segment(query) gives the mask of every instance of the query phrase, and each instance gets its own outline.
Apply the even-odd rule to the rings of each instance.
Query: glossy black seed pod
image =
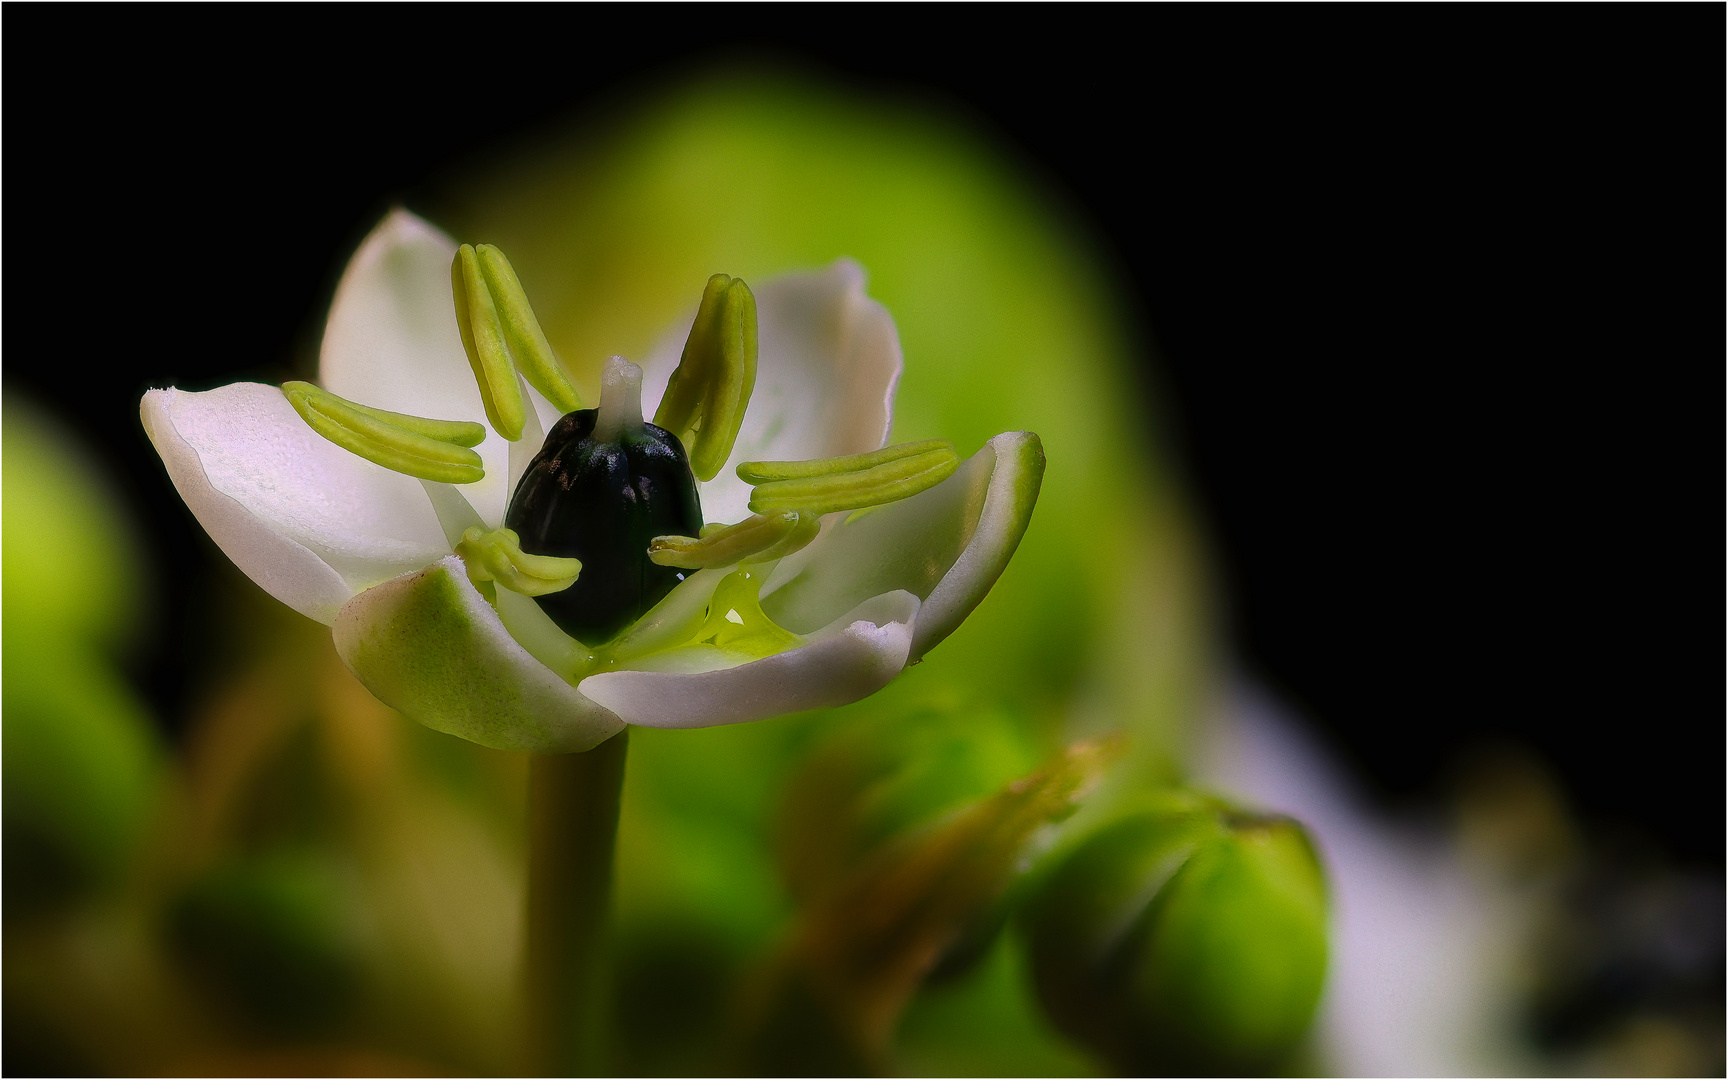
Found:
[[[651,563],[646,552],[652,538],[662,535],[698,535],[702,520],[694,478],[680,440],[660,427],[645,423],[616,443],[594,439],[597,410],[582,410],[566,414],[553,428],[515,490],[506,515],[506,526],[517,533],[524,553],[577,558],[583,563],[579,578],[569,589],[535,598],[564,632],[590,646],[608,641],[666,595],[688,572]]]

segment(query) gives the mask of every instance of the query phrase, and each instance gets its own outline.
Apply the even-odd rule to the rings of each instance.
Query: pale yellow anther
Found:
[[[485,279],[480,260],[472,245],[460,246],[452,265],[452,290],[461,339],[480,390],[487,417],[494,430],[510,442],[520,439],[525,422],[525,406],[497,305]]]
[[[359,456],[391,470],[422,479],[457,484],[474,483],[485,476],[480,456],[468,447],[478,445],[486,435],[485,427],[474,422],[434,420],[372,408],[354,403],[305,382],[293,381],[282,384],[284,396],[313,430],[330,441]]]
[[[558,592],[568,588],[577,580],[581,569],[581,562],[575,559],[533,555],[521,551],[518,533],[508,529],[487,530],[477,526],[467,529],[455,553],[464,560],[470,580],[479,586],[492,581],[525,596],[538,596]]]
[[[497,246],[482,244],[475,248],[483,278],[491,293],[496,311],[501,320],[503,336],[516,366],[529,383],[564,414],[584,408],[581,397],[561,366],[536,317],[520,281],[508,260]]]
[[[793,511],[818,515],[885,504],[915,495],[943,481],[957,469],[960,457],[946,440],[928,440],[846,457],[794,462],[752,462],[739,465],[735,473],[754,488],[748,507],[757,514],[775,514]]]
[[[650,560],[659,565],[691,569],[717,568],[739,564],[747,565],[777,559],[805,547],[820,531],[820,518],[815,515],[791,512],[766,516],[757,515],[732,525],[704,525],[699,538],[680,536],[659,536],[652,541],[648,550]]]
[[[732,452],[755,383],[757,363],[757,310],[753,294],[742,280],[718,273],[709,279],[677,369],[672,375],[653,422],[677,436],[686,449],[694,475],[703,482],[716,476]]]

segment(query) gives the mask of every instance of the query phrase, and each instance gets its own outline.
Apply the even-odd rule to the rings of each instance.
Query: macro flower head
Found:
[[[274,597],[331,627],[342,660],[378,698],[419,722],[490,747],[546,753],[585,751],[629,724],[682,728],[732,723],[849,702],[875,692],[953,631],[988,592],[1025,532],[1043,474],[1042,446],[1029,432],[999,434],[965,460],[941,441],[887,447],[902,354],[891,316],[865,294],[862,270],[848,262],[751,286],[716,274],[692,321],[674,329],[642,364],[607,360],[597,401],[585,401],[550,352],[513,270],[497,249],[464,247],[406,211],[394,211],[367,237],[341,277],[326,325],[316,383],[235,383],[206,392],[151,389],[141,403],[144,426],[185,503],[234,563]]]

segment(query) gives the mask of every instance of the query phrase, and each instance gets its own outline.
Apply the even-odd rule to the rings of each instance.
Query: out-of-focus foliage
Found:
[[[1540,760],[1513,746],[1484,747],[1459,771],[1454,830],[1463,860],[1477,878],[1497,884],[1502,902],[1519,910],[1524,934],[1507,966],[1516,965],[1514,1034],[1524,1055],[1556,1073],[1575,1075],[1716,1075],[1724,1072],[1724,885],[1719,874],[1675,869],[1646,839],[1630,833],[1589,836],[1572,817],[1558,782]]]
[[[1275,1070],[1291,1056],[1312,1020],[1326,965],[1327,890],[1314,851],[1300,826],[1286,819],[1242,815],[1216,801],[1174,790],[1151,798],[1156,805],[1094,832],[1054,868],[1026,909],[1034,973],[1042,1003],[1063,1028],[1101,1051],[1126,1075],[1247,1075]]]
[[[521,920],[525,761],[422,729],[377,703],[340,664],[325,629],[282,608],[233,575],[221,580],[223,630],[238,641],[239,668],[223,676],[194,716],[149,841],[121,891],[92,907],[7,924],[8,1067],[32,1064],[50,1071],[345,1075],[519,1072],[516,979]]]
[[[608,354],[641,357],[663,332],[682,337],[701,283],[718,271],[752,280],[853,257],[897,321],[907,357],[893,437],[952,436],[963,453],[1005,428],[1038,431],[1049,456],[1042,497],[1020,552],[973,618],[886,691],[848,708],[722,729],[634,732],[625,784],[606,1057],[620,1073],[710,1074],[731,1069],[1072,1076],[1107,1069],[1298,1067],[1337,1059],[1284,1056],[1301,1034],[1325,965],[1324,888],[1299,828],[1173,792],[1212,672],[1205,573],[1171,476],[1157,458],[1127,370],[1132,346],[1106,272],[1058,206],[960,117],[802,79],[728,74],[684,84],[446,176],[415,207],[464,240],[499,243],[513,260],[553,342],[588,395]],[[212,586],[232,665],[210,671],[177,753],[166,755],[120,664],[152,578],[100,478],[63,433],[8,395],[4,419],[5,1066],[10,1073],[391,1075],[519,1073],[527,762],[413,725],[373,700],[339,663],[327,634],[230,572]],[[1495,774],[1453,834],[1494,899],[1502,966],[1524,970],[1532,990],[1506,989],[1495,1037],[1536,1042],[1525,1062],[1584,1072],[1721,1072],[1721,884],[1583,852],[1555,793],[1523,774]],[[1362,939],[1391,957],[1414,929],[1395,894]],[[1436,984],[1424,1003],[1479,986],[1437,968],[1399,975]],[[1386,867],[1389,841],[1333,868]],[[1378,969],[1349,987],[1372,993]]]
[[[511,256],[556,346],[589,395],[607,354],[642,355],[662,332],[683,335],[690,299],[714,271],[755,279],[854,257],[898,322],[907,358],[893,437],[952,436],[964,453],[1006,428],[1038,431],[1051,462],[1033,525],[1009,570],[967,625],[882,694],[845,709],[735,727],[633,734],[620,838],[609,1055],[620,1072],[703,1073],[770,1060],[795,1072],[842,1060],[848,1068],[920,1072],[1073,1074],[1096,1068],[1039,1010],[1006,910],[1081,791],[1102,783],[1074,823],[1126,792],[1178,776],[1186,732],[1208,674],[1205,590],[1193,539],[1129,385],[1129,338],[1103,269],[1050,200],[962,121],[915,105],[863,100],[808,81],[728,76],[686,85],[575,133],[450,178],[417,207],[464,240],[498,243]],[[488,1073],[518,1071],[526,762],[413,726],[369,697],[334,657],[327,633],[229,575],[218,584],[235,667],[215,673],[167,772],[144,716],[115,674],[62,682],[111,697],[85,704],[85,725],[108,733],[68,742],[79,723],[17,724],[18,659],[50,639],[79,642],[66,656],[106,656],[140,568],[84,561],[84,551],[123,561],[131,549],[77,518],[62,527],[13,503],[28,493],[66,507],[62,485],[15,479],[14,422],[7,415],[7,826],[38,820],[53,849],[113,887],[99,906],[43,925],[7,922],[8,1061],[104,1072]],[[790,1000],[833,1038],[781,1045]],[[17,752],[27,730],[66,750]]]
[[[195,980],[204,984],[213,1001],[236,1012],[244,1024],[291,1034],[323,1032],[340,1024],[356,996],[358,974],[353,914],[355,907],[338,869],[316,856],[279,852],[263,858],[229,860],[201,876],[184,891],[169,913],[168,935]]]
[[[69,435],[28,403],[8,394],[4,410],[4,785],[6,900],[8,917],[36,908],[51,909],[114,885],[133,859],[158,807],[163,762],[147,710],[117,666],[146,598],[134,539],[106,482]]]
[[[1035,835],[1069,814],[1095,784],[1115,749],[1111,744],[1078,743],[1052,765],[944,814],[916,813],[920,773],[969,756],[965,747],[951,743],[947,754],[918,753],[941,748],[941,741],[915,738],[896,740],[904,758],[890,763],[851,740],[838,739],[840,753],[818,754],[800,778],[783,813],[787,878],[799,895],[801,911],[784,943],[750,989],[741,1027],[744,1072],[888,1071],[891,1037],[907,1002],[927,976],[959,976],[978,963],[1002,927],[1009,892],[1022,872]],[[884,812],[913,811],[899,828],[871,837]],[[848,749],[859,750],[867,769],[854,771]]]

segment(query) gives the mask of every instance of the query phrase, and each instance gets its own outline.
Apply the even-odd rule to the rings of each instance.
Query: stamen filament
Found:
[[[469,448],[483,440],[486,431],[480,425],[468,422],[430,420],[357,405],[306,382],[288,382],[282,388],[286,399],[315,432],[344,449],[386,468],[421,479],[460,484],[477,482],[485,476],[480,456]]]
[[[816,515],[869,507],[905,499],[936,485],[956,471],[960,459],[950,444],[940,441],[896,447],[868,454],[809,462],[754,462],[738,467],[740,477],[756,484],[748,508],[761,515],[796,511]],[[752,477],[787,477],[756,483]]]

